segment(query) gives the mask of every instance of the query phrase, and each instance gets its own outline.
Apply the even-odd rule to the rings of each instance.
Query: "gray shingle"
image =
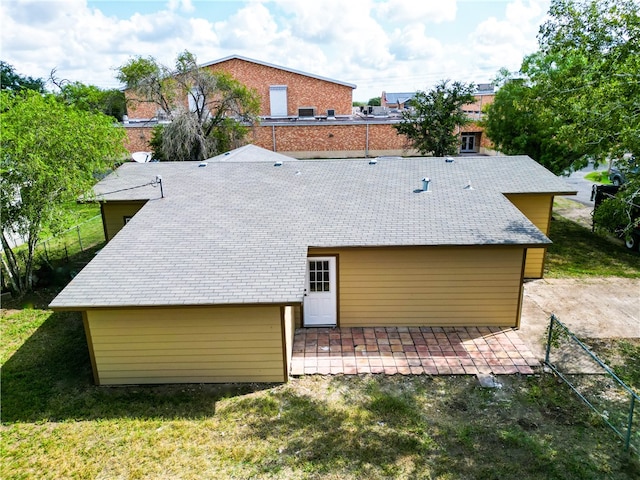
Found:
[[[550,242],[502,193],[543,193],[572,194],[570,186],[527,157],[462,157],[449,164],[441,158],[382,159],[374,166],[366,160],[337,160],[297,161],[251,146],[234,152],[235,161],[212,159],[205,168],[195,163],[166,163],[126,164],[95,187],[99,197],[108,200],[149,200],[130,222],[63,291],[53,302],[51,307],[72,308],[99,306],[259,303],[289,303],[302,301],[308,247],[364,247],[405,245],[489,245],[498,244],[543,245]],[[161,174],[165,199],[155,186],[132,188],[152,181]],[[418,191],[425,175],[431,179],[430,192]],[[278,157],[284,161],[282,167],[272,165]],[[470,180],[473,190],[463,189]]]

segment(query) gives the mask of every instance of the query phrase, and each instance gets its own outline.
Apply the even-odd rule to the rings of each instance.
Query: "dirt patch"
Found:
[[[592,215],[593,207],[586,206],[576,201],[560,197],[559,197],[554,200],[554,206],[553,211],[554,215],[559,215],[573,221],[586,228],[592,229]]]
[[[608,278],[556,279],[542,279],[525,283],[521,323],[519,334],[538,358],[544,358],[544,347],[546,343],[545,331],[552,313],[579,337],[584,338],[640,338],[640,279],[632,279],[609,277]]]

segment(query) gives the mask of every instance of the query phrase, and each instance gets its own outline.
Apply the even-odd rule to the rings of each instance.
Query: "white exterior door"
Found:
[[[270,87],[270,117],[286,117],[288,112],[287,103],[287,85],[274,85]]]
[[[308,261],[307,269],[306,290],[304,301],[304,327],[317,326],[336,326],[337,322],[337,306],[336,261],[336,257],[310,257]]]

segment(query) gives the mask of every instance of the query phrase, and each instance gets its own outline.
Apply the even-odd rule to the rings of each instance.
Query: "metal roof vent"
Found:
[[[454,162],[454,158],[450,157],[446,157],[445,160],[446,163],[452,163]]]
[[[274,164],[275,167],[279,167],[283,165],[283,164],[282,160],[277,160]]]
[[[422,180],[422,191],[427,192],[429,191],[430,183],[431,182],[430,178],[426,177],[425,176]]]
[[[198,166],[199,167],[205,167],[209,164],[206,162],[200,162]]]
[[[377,163],[377,159],[375,158],[371,158],[373,159],[370,159],[368,163],[370,164],[368,165],[376,165]]]
[[[468,181],[465,187],[464,188],[464,189],[469,190],[473,190],[474,188],[472,187],[471,180],[468,180]]]

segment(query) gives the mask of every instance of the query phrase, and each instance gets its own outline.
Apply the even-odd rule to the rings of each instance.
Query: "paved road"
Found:
[[[593,183],[583,178],[587,173],[595,171],[592,164],[591,164],[583,169],[572,173],[569,177],[565,177],[566,182],[578,191],[577,196],[570,196],[565,198],[576,201],[586,206],[593,207],[594,203],[590,200]],[[603,170],[603,166],[600,165],[599,171]]]

